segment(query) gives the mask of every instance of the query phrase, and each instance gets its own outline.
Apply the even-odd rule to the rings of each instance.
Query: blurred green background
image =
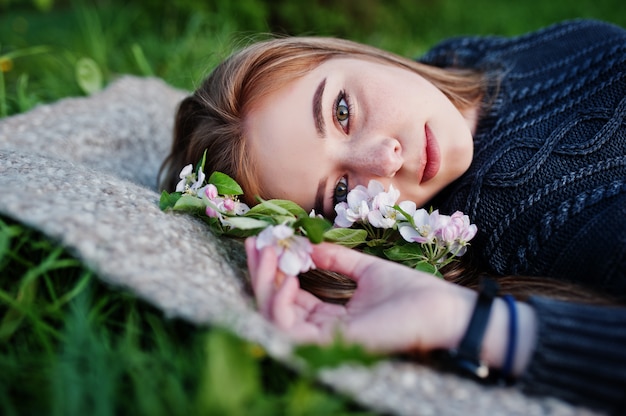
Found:
[[[297,374],[268,357],[259,346],[248,343],[219,328],[198,327],[170,318],[128,293],[106,287],[87,269],[63,249],[40,234],[0,216],[0,415],[190,415],[277,415],[370,414],[350,400],[317,384],[307,374]],[[0,118],[27,111],[35,106],[69,96],[89,95],[103,88],[120,73],[159,77],[175,87],[192,90],[215,64],[235,48],[267,33],[337,36],[375,45],[413,58],[440,40],[450,36],[469,34],[518,35],[568,18],[600,18],[626,27],[626,8],[621,0],[528,0],[522,1],[464,0],[209,0],[147,1],[117,0],[0,0]],[[345,350],[309,352],[309,362],[345,359]]]
[[[118,73],[158,76],[174,86],[191,90],[214,64],[236,47],[261,34],[318,35],[338,36],[364,42],[414,58],[442,38],[465,34],[489,34],[512,35],[536,29],[561,20],[580,17],[602,19],[626,26],[626,8],[621,0],[527,0],[523,1],[481,0],[466,1],[460,0],[224,0],[132,1],[110,0],[0,0],[0,65],[2,69],[4,89],[0,93],[0,116],[26,111],[38,102],[48,102],[64,96],[84,94],[98,89]]]

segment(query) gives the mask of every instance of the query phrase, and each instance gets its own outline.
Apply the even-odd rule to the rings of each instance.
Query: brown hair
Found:
[[[244,201],[251,205],[256,203],[255,195],[268,199],[273,195],[265,195],[256,178],[254,160],[247,147],[245,125],[246,114],[270,94],[303,75],[325,61],[334,57],[348,57],[365,59],[397,66],[416,72],[439,88],[460,111],[479,104],[488,88],[488,80],[482,73],[471,70],[433,67],[369,46],[342,39],[307,37],[286,37],[257,42],[235,53],[216,67],[195,92],[181,102],[176,115],[172,148],[162,165],[159,174],[161,188],[173,191],[178,180],[178,174],[185,165],[198,163],[206,149],[205,174],[220,171],[234,178],[244,189]],[[517,276],[497,278],[503,290],[525,300],[530,294],[542,294],[564,299],[603,303],[604,298],[578,286],[549,279]],[[302,287],[324,299],[336,302],[346,302],[354,290],[354,282],[341,275],[326,271],[314,270],[300,276]],[[443,273],[447,280],[470,287],[476,287],[478,272],[464,259]]]
[[[532,296],[545,296],[553,299],[599,305],[623,305],[626,300],[596,289],[591,289],[572,282],[545,277],[510,275],[503,276],[491,275],[485,273],[474,265],[468,253],[457,262],[453,262],[442,269],[444,279],[450,282],[476,290],[478,289],[480,276],[487,275],[496,280],[500,287],[500,293],[513,295],[518,301],[526,301]],[[334,303],[345,303],[350,299],[356,287],[354,281],[340,274],[323,270],[312,270],[299,276],[300,286],[324,300]]]

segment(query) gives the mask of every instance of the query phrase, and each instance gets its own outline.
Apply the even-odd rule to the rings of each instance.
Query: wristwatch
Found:
[[[458,347],[446,350],[438,350],[434,352],[435,359],[444,369],[458,373],[484,382],[490,380],[490,371],[485,362],[481,361],[480,356],[481,348],[483,339],[488,322],[494,298],[496,297],[499,290],[499,286],[495,280],[487,277],[481,277],[478,297],[466,331]]]

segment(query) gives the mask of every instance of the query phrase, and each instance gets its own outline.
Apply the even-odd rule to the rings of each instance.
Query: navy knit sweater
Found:
[[[444,212],[465,211],[480,230],[470,247],[481,268],[496,274],[546,276],[574,281],[626,297],[626,30],[599,21],[570,21],[516,38],[486,37],[464,37],[444,41],[420,60],[437,66],[475,68],[484,71],[490,78],[499,80],[499,86],[488,99],[492,101],[480,119],[475,136],[474,159],[468,171],[430,203]],[[528,391],[546,393],[610,410],[623,409],[626,395],[626,310],[591,307],[534,297],[530,302],[537,309],[539,320],[539,342],[529,369],[520,382]]]

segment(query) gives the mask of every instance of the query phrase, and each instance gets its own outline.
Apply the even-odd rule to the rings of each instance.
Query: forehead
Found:
[[[315,89],[324,78],[323,64],[305,75],[290,82],[263,98],[247,114],[244,124],[246,140],[255,166],[257,178],[264,198],[279,198],[290,199],[306,208],[312,207],[314,196],[319,178],[316,174],[315,166],[321,164],[319,150],[320,140],[317,136],[314,122],[312,102]]]

